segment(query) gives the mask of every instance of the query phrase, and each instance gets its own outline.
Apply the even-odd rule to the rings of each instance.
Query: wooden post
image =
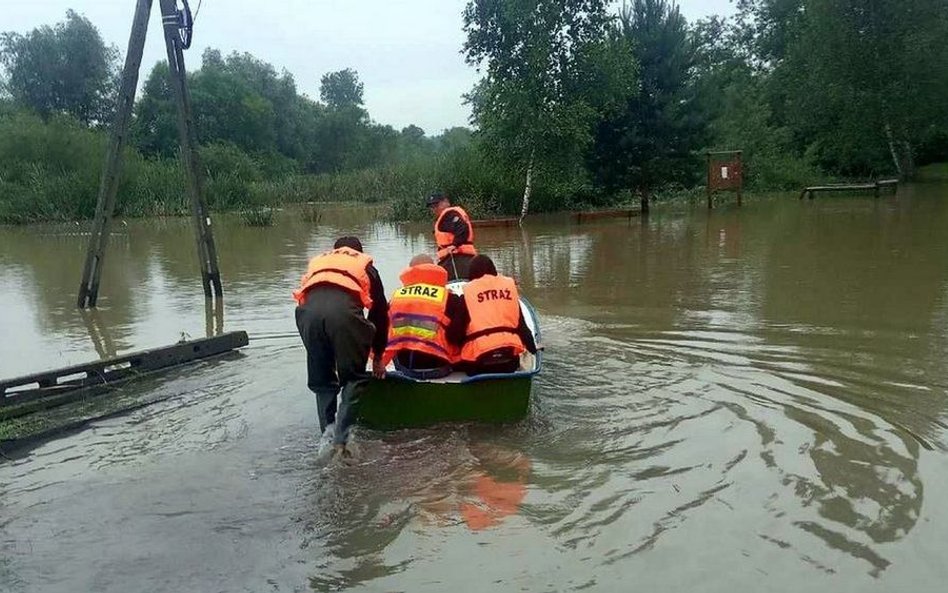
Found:
[[[205,306],[206,332],[206,337],[209,338],[223,334],[224,321],[223,312],[223,299],[205,299]]]
[[[707,201],[707,205],[709,210],[713,208],[712,193],[712,188],[711,161],[712,157],[711,152],[707,152],[706,158],[707,162],[706,167],[706,174],[707,178],[706,185]]]
[[[172,87],[177,105],[177,120],[182,161],[186,174],[199,261],[204,291],[207,298],[216,297],[222,297],[222,289],[215,245],[208,210],[202,194],[202,187],[198,159],[195,147],[194,127],[182,48],[179,36],[179,20],[176,0],[160,0],[160,5]]]
[[[742,207],[742,195],[743,183],[744,171],[743,164],[742,151],[737,151],[737,160],[740,166],[739,173],[740,171],[739,181],[737,189],[737,203],[738,207]]]
[[[117,107],[104,169],[101,178],[94,223],[86,256],[78,298],[78,308],[95,307],[100,283],[103,262],[109,239],[111,221],[114,211],[122,165],[122,156],[134,103],[152,0],[138,0],[129,41]]]

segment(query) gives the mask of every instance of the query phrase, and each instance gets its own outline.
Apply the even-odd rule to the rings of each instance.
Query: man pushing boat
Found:
[[[386,346],[388,330],[388,307],[382,282],[370,256],[364,253],[361,242],[356,237],[341,237],[335,243],[332,250],[312,258],[297,290],[292,293],[298,305],[296,312],[296,323],[307,352],[308,387],[316,396],[318,418],[321,432],[335,422],[334,448],[337,455],[347,455],[346,445],[358,398],[368,379],[366,371],[370,348],[373,353],[372,371],[377,378],[385,377],[382,356]],[[367,318],[362,312],[368,310]]]

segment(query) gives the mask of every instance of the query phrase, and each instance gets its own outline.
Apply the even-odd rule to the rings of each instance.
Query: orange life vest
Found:
[[[461,360],[474,363],[480,356],[500,348],[512,348],[515,355],[521,354],[525,349],[524,345],[517,332],[521,313],[519,295],[515,282],[510,278],[502,276],[486,275],[464,285],[464,298],[470,319],[461,353]]]
[[[389,314],[390,322],[387,348],[383,355],[383,363],[388,364],[400,350],[413,350],[439,357],[452,363],[456,357],[456,349],[452,348],[446,338],[446,329],[449,321],[445,314],[449,290],[445,287],[448,277],[447,270],[434,264],[422,264],[405,269],[400,276],[403,286],[394,292],[389,305]]]
[[[440,224],[445,217],[450,214],[457,214],[467,226],[469,230],[468,235],[468,243],[457,246],[454,253],[466,255],[478,255],[473,243],[474,239],[474,231],[469,217],[463,209],[455,206],[451,206],[443,211],[436,221],[434,235],[438,250],[437,257],[439,261],[443,260],[449,256],[448,248],[454,244],[455,237],[454,233],[439,230]]]
[[[322,254],[311,259],[306,272],[301,279],[300,288],[292,293],[299,306],[305,302],[307,290],[318,284],[331,284],[347,290],[358,296],[363,306],[368,309],[373,305],[370,295],[370,280],[366,269],[373,261],[370,256],[347,247],[343,247]]]

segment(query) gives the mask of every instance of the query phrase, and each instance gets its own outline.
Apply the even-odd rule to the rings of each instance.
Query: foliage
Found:
[[[806,0],[806,19],[798,41],[790,44],[785,65],[777,81],[787,85],[781,90],[790,100],[789,122],[804,136],[812,139],[815,155],[825,167],[846,173],[878,174],[894,170],[905,177],[913,175],[915,150],[934,129],[948,130],[948,110],[943,97],[948,96],[948,3],[943,0],[916,0],[863,2],[855,0]]]
[[[735,38],[748,66],[754,69],[754,82],[769,105],[773,124],[790,132],[793,155],[805,155],[826,172],[858,177],[886,175],[895,172],[911,177],[917,155],[926,160],[945,158],[945,151],[937,148],[948,127],[948,108],[942,99],[948,91],[948,49],[943,42],[948,34],[948,3],[944,0],[870,0],[741,0]]]
[[[353,70],[348,68],[343,70],[328,73],[322,76],[320,87],[320,97],[331,109],[341,109],[353,107],[361,107],[364,103],[363,99],[364,85],[359,79],[357,73]]]
[[[608,76],[621,76],[591,58],[608,54],[590,49],[602,43],[607,19],[604,0],[471,0],[465,8],[463,18],[467,39],[464,50],[468,63],[485,69],[485,74],[469,97],[481,140],[495,161],[492,166],[527,173],[527,190],[524,195],[524,212],[529,194],[531,174],[536,170],[538,179],[569,179],[591,139],[591,130],[599,100],[591,102],[589,89],[580,84],[586,65],[603,66]],[[605,85],[602,90],[607,90],[620,85]]]
[[[23,35],[12,32],[0,33],[0,62],[6,69],[6,90],[17,103],[33,110],[45,119],[55,114],[70,114],[85,123],[100,123],[107,120],[113,108],[117,91],[118,53],[115,48],[106,46],[96,28],[85,18],[71,10],[66,13],[66,20],[53,27],[43,26]]]
[[[704,170],[699,156],[707,149],[743,149],[747,187],[758,190],[791,189],[833,176],[911,175],[915,165],[948,159],[948,0],[739,0],[736,19],[712,17],[688,26],[671,0],[632,0],[613,18],[607,0],[469,0],[463,12],[465,59],[484,75],[468,96],[475,128],[455,127],[433,137],[414,124],[398,129],[372,121],[364,104],[364,85],[352,68],[322,76],[318,102],[299,92],[291,75],[251,55],[207,50],[189,78],[204,187],[212,209],[238,211],[247,224],[265,224],[276,207],[300,202],[304,219],[319,220],[321,202],[346,200],[390,205],[392,219],[427,218],[421,197],[439,188],[478,216],[516,212],[531,192],[536,211],[590,207],[627,200],[630,190],[658,197],[700,195]],[[115,96],[117,56],[87,20],[70,11],[60,25],[0,36],[0,223],[79,219],[93,216],[108,137],[104,128]],[[117,213],[132,216],[186,214],[189,210],[178,152],[177,119],[166,63],[152,67],[137,101],[120,183]]]

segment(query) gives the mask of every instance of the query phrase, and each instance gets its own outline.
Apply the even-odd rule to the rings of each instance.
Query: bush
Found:
[[[292,203],[354,202],[391,204],[391,217],[396,220],[428,218],[423,198],[434,190],[443,191],[476,217],[519,213],[524,183],[523,172],[505,169],[486,155],[472,141],[453,145],[438,152],[372,168],[317,175],[300,175],[297,162],[277,154],[248,154],[232,143],[216,143],[199,148],[205,198],[214,210],[237,210],[248,224],[260,224],[272,218],[272,207]],[[5,103],[0,111],[0,223],[20,224],[45,220],[72,220],[93,218],[108,141],[107,132],[89,128],[68,116],[56,116],[45,122],[35,115],[12,109]],[[145,157],[133,147],[126,147],[116,204],[116,213],[129,216],[188,215],[190,208],[185,175],[178,158]],[[534,212],[602,205],[616,199],[591,187],[582,170],[567,172],[536,172],[530,211]],[[308,219],[319,220],[320,212],[316,208]]]
[[[200,147],[199,151],[199,159],[207,179],[214,179],[220,177],[230,177],[242,180],[246,183],[262,180],[261,168],[258,161],[235,145],[230,143],[216,143]]]

